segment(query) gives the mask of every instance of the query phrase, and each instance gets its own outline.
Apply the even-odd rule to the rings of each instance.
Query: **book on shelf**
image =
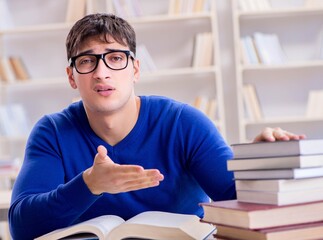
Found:
[[[9,6],[9,2],[5,0],[0,0],[0,30],[10,29],[10,28],[14,27],[14,21],[13,17],[12,12]]]
[[[137,215],[126,221],[117,216],[111,215],[101,216],[78,224],[51,232],[35,239],[38,240],[54,240],[66,237],[79,237],[76,239],[87,239],[90,237],[97,237],[101,240],[132,238],[138,239],[172,239],[176,240],[183,239],[205,239],[213,233],[216,229],[214,225],[201,222],[199,217],[192,215],[153,211],[148,211]]]
[[[213,61],[213,36],[211,32],[202,32],[204,33],[199,33],[195,35],[193,51],[192,67],[200,67],[211,66]]]
[[[277,227],[273,228],[259,229],[255,230],[243,228],[234,227],[225,225],[217,225],[217,232],[215,235],[216,239],[221,238],[226,239],[226,238],[238,240],[284,240],[288,239],[299,240],[304,240],[321,239],[323,235],[323,222],[317,222],[313,223],[308,223]]]
[[[9,59],[9,61],[12,67],[15,77],[15,79],[20,80],[26,80],[30,78],[24,63],[23,62],[21,58],[21,57],[14,56],[10,56]]]
[[[280,206],[276,205],[251,203],[241,202],[237,200],[228,200],[224,201],[206,202],[201,204],[204,210],[204,216],[201,221],[218,225],[225,225],[250,229],[257,229],[268,228],[313,222],[323,221],[323,201],[311,202],[299,204],[295,204]]]
[[[306,178],[319,177],[323,176],[323,167],[321,166],[319,167],[299,168],[281,169],[259,170],[252,170],[234,171],[234,178],[237,179],[250,179],[248,180],[255,179],[299,179]]]
[[[242,88],[243,99],[245,104],[245,106],[247,113],[248,118],[252,121],[258,121],[263,119],[263,115],[260,104],[259,99],[257,94],[256,89],[253,84],[244,84]]]
[[[235,182],[236,190],[251,191],[277,192],[297,191],[301,190],[316,189],[322,188],[323,184],[323,177],[317,177],[315,178],[293,179],[273,179],[267,180],[269,179],[263,180],[236,180]]]
[[[119,16],[123,18],[132,18],[139,17],[143,15],[141,6],[140,1],[136,0],[113,0],[113,6],[116,14]]]
[[[323,89],[318,89],[320,90],[310,90],[309,93],[307,103],[306,111],[305,116],[309,118],[312,118],[323,117],[323,107],[322,109],[323,101]]]
[[[239,0],[238,5],[239,3],[239,9],[243,11],[254,11],[267,10],[271,8],[270,4],[268,0]]]
[[[209,1],[211,0],[170,0],[169,2],[168,13],[169,15],[188,14],[196,13],[201,12],[207,11],[209,8]]]
[[[287,58],[281,45],[278,36],[275,34],[267,34],[259,32],[255,32],[253,35],[254,39],[254,41],[261,63],[266,64],[264,65],[279,64],[284,64],[287,60]]]
[[[65,20],[67,23],[71,23],[75,22],[85,16],[86,12],[86,0],[68,0],[67,3],[66,17]]]
[[[30,126],[28,120],[25,110],[21,104],[10,104],[6,105],[0,105],[0,135],[5,136],[10,136],[14,137],[19,136],[24,136],[28,134],[30,130]]]
[[[232,144],[231,147],[234,153],[234,159],[250,158],[271,157],[280,157],[285,156],[300,155],[323,154],[323,139],[303,139],[301,140],[282,141],[268,142],[260,142],[244,143]]]
[[[12,66],[10,62],[8,57],[4,56],[0,59],[1,71],[2,79],[7,83],[11,83],[15,82],[15,74]]]
[[[256,46],[255,48],[254,39],[250,36],[249,35],[242,37],[240,40],[241,51],[242,57],[242,62],[245,64],[257,64],[261,63],[257,50]]]
[[[297,168],[318,167],[323,166],[323,154],[319,154],[317,155],[299,155],[293,156],[271,157],[258,158],[240,159],[232,159],[227,161],[227,169],[230,171],[252,170],[267,169],[276,169]]]
[[[237,195],[237,200],[243,202],[254,203],[265,204],[269,204],[281,206],[285,205],[303,203],[317,201],[323,201],[323,187],[303,190],[305,189],[298,190],[288,191],[258,191],[251,190],[253,191],[239,190],[236,191]]]
[[[12,187],[13,180],[16,178],[20,170],[21,165],[22,163],[20,159],[18,158],[13,159],[9,157],[3,158],[1,156],[0,161],[0,189],[11,189]]]
[[[145,45],[143,44],[139,44],[137,47],[137,49],[136,56],[138,60],[139,58],[141,70],[144,71],[149,72],[158,70],[157,69],[157,67],[149,51]]]
[[[206,114],[211,120],[215,121],[216,119],[217,103],[216,99],[215,98],[211,98],[211,100],[210,98],[207,106],[206,113]]]
[[[270,1],[272,8],[279,9],[287,9],[300,8],[304,8],[306,4],[307,3],[305,2],[309,0],[289,0],[284,1],[280,0],[270,0]],[[317,0],[320,1],[322,0]]]
[[[198,109],[208,116],[210,119],[215,120],[216,116],[216,111],[217,103],[215,98],[209,98],[205,96],[199,95],[200,96],[196,96],[192,105],[196,108]]]
[[[6,82],[3,69],[1,62],[0,63],[0,85],[1,85]]]
[[[194,0],[193,8],[192,12],[196,13],[201,12],[207,11],[209,8],[209,4],[210,0]]]

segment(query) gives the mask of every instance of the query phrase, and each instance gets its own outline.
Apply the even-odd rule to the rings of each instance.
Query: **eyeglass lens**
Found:
[[[98,62],[102,57],[102,55],[94,55],[88,54],[90,55],[84,55],[80,56],[75,59],[75,66],[79,73],[88,73],[94,71],[98,64]],[[110,53],[103,54],[103,58],[104,62],[107,66],[108,67],[114,70],[119,70],[123,69],[127,66],[128,62],[128,55],[124,52],[108,52]]]

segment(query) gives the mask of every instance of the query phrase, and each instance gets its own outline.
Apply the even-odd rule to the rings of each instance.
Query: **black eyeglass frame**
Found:
[[[129,55],[133,60],[135,59],[135,55],[132,51],[128,50],[120,50],[114,49],[116,50],[110,50],[107,52],[100,54],[95,54],[83,53],[70,58],[70,67],[75,67],[76,71],[80,74],[87,74],[93,72],[97,67],[99,63],[99,60],[102,59],[104,63],[109,69],[119,71],[117,70],[122,70],[126,68],[127,68],[129,61]],[[126,54],[127,60],[125,67],[116,69],[111,67],[106,63],[105,58],[106,55],[115,52],[121,52]],[[82,57],[80,56],[92,56],[96,57],[96,64],[92,71],[86,72],[79,72],[79,71],[75,65],[75,62],[78,57]]]

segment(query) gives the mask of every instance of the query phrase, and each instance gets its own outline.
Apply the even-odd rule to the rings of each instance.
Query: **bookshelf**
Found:
[[[30,129],[43,114],[59,111],[68,105],[73,99],[78,97],[77,91],[71,89],[65,76],[65,69],[67,65],[65,50],[65,38],[76,16],[83,13],[104,12],[110,12],[117,13],[116,2],[123,3],[122,7],[126,7],[125,18],[133,25],[137,33],[137,43],[145,45],[157,69],[142,71],[140,82],[136,85],[136,92],[140,95],[155,94],[168,96],[192,105],[197,96],[216,101],[216,111],[211,118],[225,137],[225,124],[222,83],[220,68],[217,22],[215,0],[205,0],[206,9],[193,10],[183,6],[175,11],[170,9],[173,3],[178,1],[151,0],[133,0],[136,6],[127,5],[131,1],[117,0],[87,0],[77,1],[71,0],[65,1],[31,0],[26,3],[16,0],[0,0],[1,5],[5,6],[2,10],[8,18],[0,17],[0,57],[8,58],[12,56],[17,56],[21,59],[27,70],[29,78],[22,81],[15,79],[9,82],[0,81],[0,105],[6,105],[19,104],[24,108]],[[204,66],[193,66],[193,62],[196,35],[206,32],[211,33],[212,41],[210,51],[212,61]],[[22,134],[18,136],[0,136],[0,149],[6,149],[6,151],[0,151],[0,155],[18,155],[22,158],[24,147],[28,134]],[[71,16],[70,5],[76,1],[80,8],[74,12],[75,16]],[[190,0],[191,7],[195,6],[195,1]]]
[[[236,68],[236,77],[237,101],[239,121],[239,138],[241,142],[249,141],[265,127],[269,126],[274,127],[278,126],[295,133],[304,133],[310,138],[320,138],[323,134],[323,116],[308,115],[308,104],[310,92],[323,89],[322,75],[323,71],[323,59],[321,53],[323,42],[323,5],[318,1],[294,1],[294,5],[285,1],[265,0],[266,4],[259,7],[242,7],[244,0],[232,0],[235,62]],[[246,58],[241,38],[252,37],[255,49],[249,48],[249,55],[255,54],[259,56],[259,51],[269,51],[269,54],[281,47],[281,55],[276,58],[274,62],[268,63],[261,61],[251,61]],[[262,118],[255,118],[251,116],[245,103],[243,91],[245,85],[252,85],[256,91],[257,103],[261,106]],[[266,48],[262,49],[257,48],[255,37],[256,32],[265,35],[274,35],[278,40],[279,46],[272,50]],[[267,46],[274,46],[273,42],[267,42]],[[282,62],[278,57],[285,57]]]

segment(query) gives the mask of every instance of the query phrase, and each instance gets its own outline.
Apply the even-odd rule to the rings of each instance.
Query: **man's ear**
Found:
[[[77,85],[74,79],[73,70],[73,68],[69,66],[66,68],[66,71],[70,85],[73,89],[76,89],[77,87]]]
[[[134,83],[137,83],[139,81],[140,75],[140,63],[138,59],[135,59],[133,63],[134,65],[134,75],[133,79]]]

